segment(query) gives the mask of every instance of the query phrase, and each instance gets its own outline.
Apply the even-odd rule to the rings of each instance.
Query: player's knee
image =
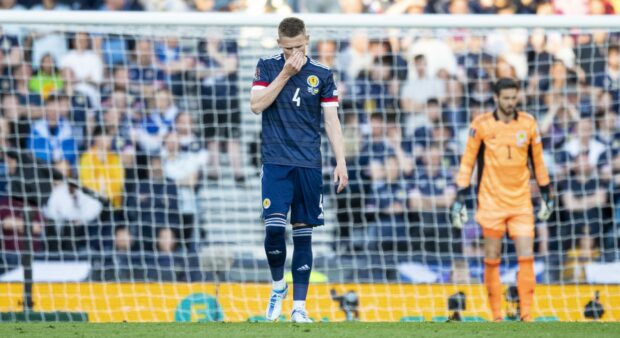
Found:
[[[501,257],[501,248],[486,248],[485,251],[485,258],[488,259],[494,260],[502,258]]]
[[[284,239],[286,229],[283,227],[269,226],[267,227],[266,228],[266,240],[273,240],[278,241],[276,240]]]

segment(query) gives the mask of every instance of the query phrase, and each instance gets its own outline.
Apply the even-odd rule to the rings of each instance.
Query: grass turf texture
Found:
[[[620,323],[559,323],[554,323],[320,323],[305,325],[286,323],[186,323],[68,323],[0,323],[0,337],[224,337],[228,338],[245,337],[266,337],[270,338],[289,337],[353,337],[357,338],[368,337],[442,337],[456,337],[460,338],[481,337],[521,338],[526,337],[559,337],[563,338],[578,337],[620,337]]]

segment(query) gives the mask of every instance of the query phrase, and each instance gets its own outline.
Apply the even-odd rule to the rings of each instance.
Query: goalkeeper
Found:
[[[529,186],[530,174],[528,163],[531,161],[537,181],[540,187],[542,202],[538,217],[543,222],[550,217],[554,203],[550,189],[550,181],[542,156],[542,145],[536,121],[530,114],[516,110],[519,95],[519,87],[513,79],[501,78],[494,85],[494,96],[497,108],[494,112],[481,115],[472,122],[465,151],[462,158],[457,179],[458,192],[456,200],[451,209],[451,218],[454,226],[460,228],[468,220],[464,200],[474,166],[478,164],[478,207],[475,218],[482,228],[484,237],[485,265],[484,280],[494,321],[501,321],[501,286],[499,270],[502,239],[507,230],[515,245],[519,267],[517,283],[520,304],[521,321],[531,321],[531,306],[533,299],[535,284],[535,277],[533,264],[534,224],[533,208]]]

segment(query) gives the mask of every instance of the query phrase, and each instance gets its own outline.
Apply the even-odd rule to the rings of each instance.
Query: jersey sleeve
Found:
[[[479,119],[475,119],[472,123],[470,127],[469,135],[464,152],[462,156],[456,182],[459,189],[467,188],[470,184],[471,177],[473,170],[483,138],[482,132],[483,134],[482,125]]]
[[[271,80],[268,73],[267,68],[262,58],[258,62],[255,73],[252,86],[252,90],[258,90],[266,88],[270,84]]]
[[[338,90],[334,82],[334,77],[332,72],[330,71],[321,89],[320,98],[322,108],[323,107],[338,107]]]
[[[547,169],[544,162],[543,155],[543,150],[540,133],[538,128],[536,122],[533,122],[531,127],[530,136],[531,134],[530,147],[531,153],[530,153],[532,164],[537,181],[539,186],[544,186],[549,185],[550,181]]]

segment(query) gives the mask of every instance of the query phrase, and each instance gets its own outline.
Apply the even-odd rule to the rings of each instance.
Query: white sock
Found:
[[[299,301],[295,300],[293,303],[293,309],[300,310],[304,310],[305,312],[305,301]]]
[[[280,291],[280,290],[284,290],[286,286],[286,283],[284,279],[282,279],[278,281],[273,281],[272,284],[272,289]]]

